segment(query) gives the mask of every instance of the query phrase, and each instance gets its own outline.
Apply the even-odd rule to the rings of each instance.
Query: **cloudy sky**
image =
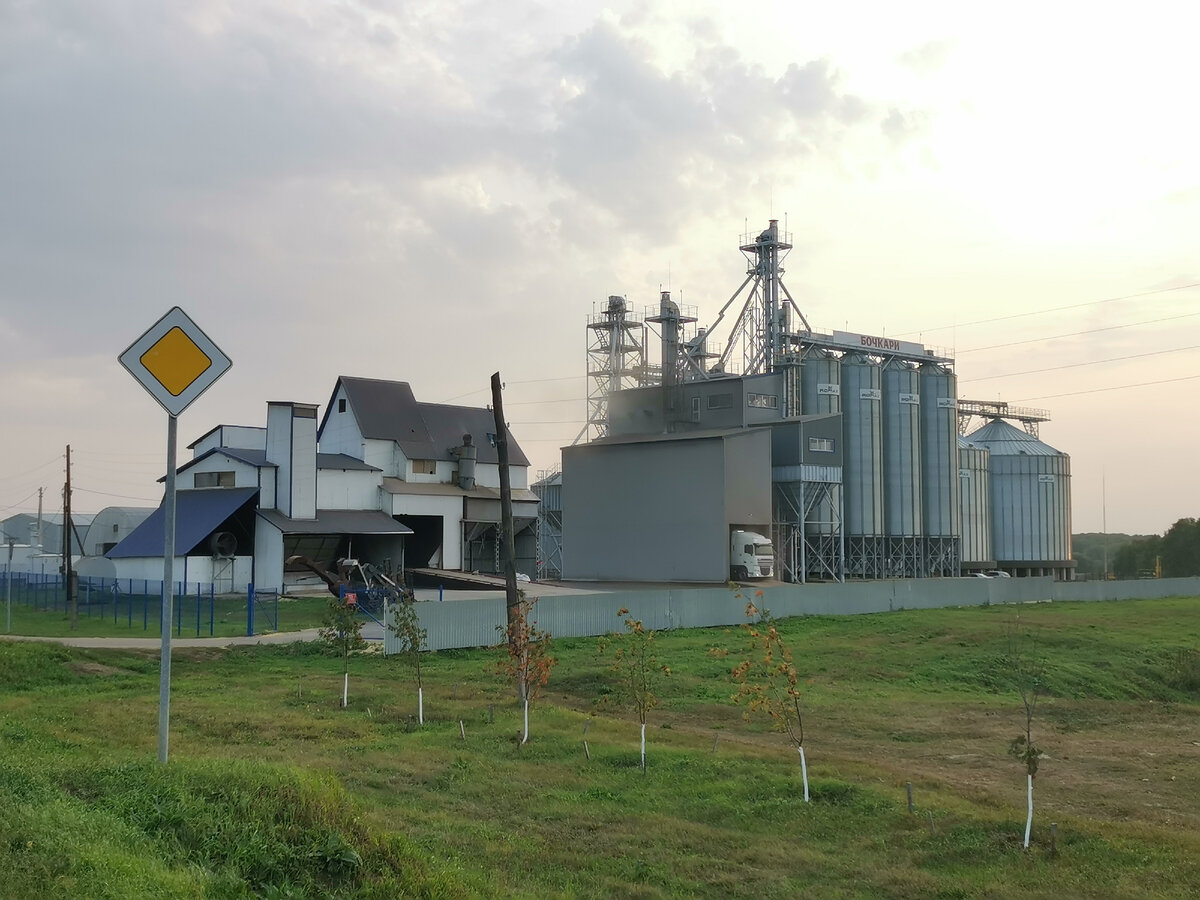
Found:
[[[537,469],[551,467],[584,422],[586,319],[612,293],[643,309],[666,287],[708,323],[745,277],[738,237],[778,217],[793,237],[785,280],[811,325],[919,340],[956,356],[961,396],[1050,409],[1041,438],[1072,455],[1075,531],[1109,531],[1161,532],[1179,517],[1200,515],[1200,403],[1200,143],[1198,17],[1186,3],[1142,2],[1113,16],[1093,4],[842,3],[616,2],[205,2],[166,4],[133,0],[0,0],[0,517],[36,509],[37,486],[46,486],[48,511],[61,504],[65,444],[72,446],[75,509],[156,504],[165,457],[165,414],[116,362],[117,355],[173,305],[181,305],[235,362],[229,373],[180,417],[181,447],[218,423],[263,425],[268,399],[326,403],[339,373],[410,381],[420,399],[486,405],[490,373],[501,370],[510,425]]]

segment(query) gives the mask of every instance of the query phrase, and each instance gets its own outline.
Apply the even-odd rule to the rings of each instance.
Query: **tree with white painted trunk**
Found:
[[[1004,664],[1014,688],[1021,698],[1024,721],[1024,731],[1010,742],[1008,753],[1024,765],[1027,778],[1027,815],[1023,844],[1024,849],[1029,849],[1034,807],[1034,781],[1043,752],[1034,742],[1032,727],[1039,697],[1045,692],[1045,674],[1044,665],[1037,651],[1036,641],[1032,633],[1022,629],[1019,612],[1006,632],[1006,648]]]
[[[622,608],[617,615],[624,618],[624,632],[615,632],[599,645],[603,655],[610,645],[613,649],[611,671],[617,675],[615,696],[637,712],[640,725],[640,763],[642,771],[646,772],[646,728],[648,712],[658,704],[658,698],[655,692],[660,678],[671,674],[669,667],[660,664],[654,654],[655,631],[645,628],[641,620],[633,618],[628,609]]]
[[[341,700],[342,709],[348,705],[348,663],[351,653],[364,649],[367,644],[362,636],[362,621],[358,618],[356,595],[348,592],[344,597],[334,597],[330,599],[320,636],[336,654],[341,656],[343,663],[343,690]]]
[[[800,702],[801,698],[800,682],[791,651],[778,630],[776,621],[767,609],[760,609],[751,600],[744,611],[751,621],[742,625],[747,641],[745,656],[731,671],[731,678],[739,688],[732,698],[736,704],[745,704],[745,718],[758,714],[769,716],[773,730],[786,734],[798,753],[801,767],[804,801],[809,802],[810,796],[804,745],[804,724]],[[715,647],[710,653],[719,657],[728,656],[728,650]],[[756,596],[761,599],[762,591],[758,591]]]
[[[498,671],[515,684],[519,701],[523,710],[523,729],[520,744],[526,744],[529,739],[529,712],[531,702],[539,696],[549,679],[551,671],[558,660],[550,654],[552,635],[538,629],[534,615],[537,598],[529,600],[524,591],[518,591],[518,602],[508,625],[499,627],[505,633],[507,654],[497,665]]]
[[[414,594],[410,591],[403,590],[398,601],[390,605],[388,628],[396,639],[398,652],[403,661],[412,667],[416,683],[418,704],[418,724],[423,725],[423,687],[422,654],[427,651],[427,629],[421,627]]]

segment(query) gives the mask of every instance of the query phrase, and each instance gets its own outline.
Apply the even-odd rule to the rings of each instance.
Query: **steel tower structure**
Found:
[[[590,316],[588,322],[588,419],[576,442],[585,437],[589,440],[605,436],[608,432],[607,413],[609,396],[612,392],[641,386],[646,376],[646,331],[644,322],[629,310],[625,297],[610,296],[602,312]]]

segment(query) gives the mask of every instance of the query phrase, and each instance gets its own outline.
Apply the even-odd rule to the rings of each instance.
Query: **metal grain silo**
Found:
[[[972,442],[990,451],[992,545],[997,567],[1017,575],[1050,575],[1065,580],[1072,578],[1071,536],[1070,457],[1002,419],[994,419],[968,436]]]
[[[959,436],[958,441],[958,471],[961,530],[961,566],[963,573],[995,569],[995,558],[992,551],[991,536],[990,475],[989,468],[990,454],[987,449]]]
[[[921,537],[923,533],[921,509],[920,382],[918,369],[900,359],[890,359],[882,366],[883,472],[884,518],[887,538],[886,561],[888,575],[914,577],[923,575]]]
[[[882,481],[881,368],[864,354],[848,353],[840,360],[841,400],[843,423],[843,485],[844,509],[843,530],[846,537],[846,570],[848,575],[869,578],[881,577],[884,533]]]
[[[809,415],[835,413],[841,412],[841,392],[840,361],[838,357],[821,348],[809,348],[803,353],[802,372],[802,414]]]
[[[956,377],[948,367],[931,362],[921,365],[919,372],[920,394],[920,453],[923,531],[924,535],[924,573],[928,576],[955,576],[959,574],[961,519],[959,500],[957,412],[956,407]]]

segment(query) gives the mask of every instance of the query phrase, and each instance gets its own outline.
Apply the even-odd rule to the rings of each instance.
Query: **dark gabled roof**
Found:
[[[381,511],[363,510],[317,510],[315,519],[292,519],[274,510],[259,510],[259,515],[285,534],[397,534],[404,535],[413,533],[411,529]]]
[[[339,376],[318,433],[323,431],[339,387],[344,389],[360,431],[365,439],[395,441],[409,459],[453,460],[450,450],[461,445],[463,434],[471,434],[477,447],[478,462],[494,464],[499,462],[496,448],[487,438],[495,432],[494,414],[490,409],[417,402],[408,383],[344,376]],[[528,466],[529,461],[508,431],[509,465]]]
[[[209,450],[178,468],[177,474],[185,471],[199,462],[214,454],[219,454],[240,462],[257,467],[275,467],[274,463],[266,462],[266,451],[217,447]],[[328,469],[376,471],[382,471],[360,460],[345,454],[331,454],[317,453],[317,469]]]
[[[259,492],[257,487],[216,489],[182,490],[176,492],[176,520],[175,553],[180,556],[188,554],[206,537],[243,506],[252,502]],[[161,504],[156,510],[105,556],[110,559],[137,557],[163,557],[165,533],[164,509]]]
[[[364,471],[383,471],[354,457],[342,453],[335,454],[317,453],[317,469],[326,469],[357,470]]]

